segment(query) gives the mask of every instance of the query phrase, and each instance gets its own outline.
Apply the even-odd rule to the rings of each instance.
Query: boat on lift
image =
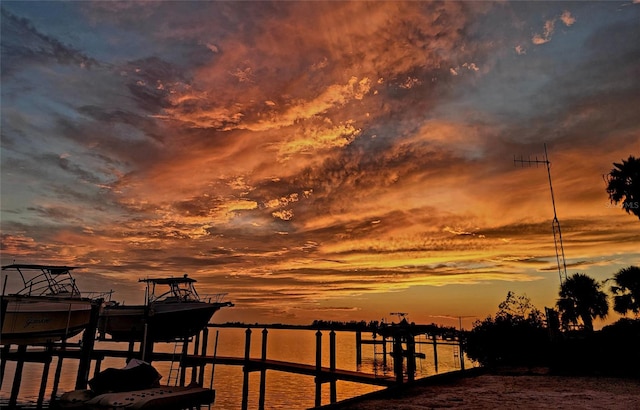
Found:
[[[36,345],[47,344],[72,337],[83,331],[89,323],[93,299],[82,296],[70,272],[76,267],[44,265],[12,264],[2,267],[2,271],[6,271],[2,294],[2,318],[0,344],[5,345]],[[12,277],[12,281],[16,283],[20,282],[21,289],[15,293],[5,294],[5,290],[9,274],[17,273],[16,278]]]
[[[141,279],[138,281],[146,283],[145,300],[144,305],[125,305],[114,302],[104,304],[101,310],[98,321],[98,330],[100,339],[105,340],[108,334],[113,341],[145,341],[166,342],[181,338],[193,336],[203,330],[215,312],[224,307],[234,306],[232,302],[223,301],[226,294],[222,293],[210,296],[200,297],[197,292],[194,285],[197,281],[185,275],[181,277]],[[164,292],[160,289],[168,289]]]

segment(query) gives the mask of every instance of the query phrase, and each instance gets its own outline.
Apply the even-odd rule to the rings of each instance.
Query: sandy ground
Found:
[[[477,376],[464,378],[444,384],[409,387],[386,395],[365,397],[335,407],[340,409],[367,410],[404,410],[427,409],[607,409],[640,409],[640,380],[632,379],[593,377],[571,377],[544,375],[526,375],[482,374]]]

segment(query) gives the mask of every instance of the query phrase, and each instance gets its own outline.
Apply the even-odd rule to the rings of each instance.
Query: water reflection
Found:
[[[266,392],[265,399],[269,409],[306,409],[314,406],[315,386],[313,377],[270,370],[266,374]],[[381,345],[362,345],[362,363],[358,366],[356,362],[356,344],[354,332],[337,331],[336,336],[336,368],[380,375],[393,376],[393,360],[388,356],[385,364]],[[267,340],[267,358],[272,359],[314,365],[316,337],[315,331],[299,330],[269,329]],[[205,387],[212,387],[217,391],[214,407],[228,409],[241,408],[242,396],[243,372],[241,366],[217,365],[212,379],[212,365],[205,367]],[[25,363],[19,397],[20,407],[31,409],[35,408],[42,376],[43,364]],[[221,356],[244,357],[245,329],[233,328],[220,328],[217,355]],[[461,369],[455,346],[438,344],[438,372],[442,373]],[[416,360],[416,378],[437,374],[434,360],[433,349],[430,345],[417,343],[416,353],[424,353],[425,358]],[[337,397],[338,401],[381,389],[381,387],[349,382],[337,381]],[[78,360],[64,359],[57,396],[74,389]],[[0,405],[5,409],[9,399],[16,364],[8,361],[1,391]],[[249,408],[256,408],[259,400],[259,371],[249,375]],[[254,328],[251,343],[251,358],[261,357],[261,331]],[[329,367],[329,332],[323,332],[322,343],[322,356],[323,366]],[[121,368],[126,364],[123,358],[105,358],[101,366],[102,371],[108,367]],[[57,358],[53,359],[50,368],[45,400],[49,401],[53,388],[53,381]],[[166,383],[170,368],[170,362],[153,362],[154,366],[163,377],[161,383]],[[97,341],[95,348],[127,350],[127,344]],[[156,352],[172,353],[175,345],[168,343],[158,343],[155,347]],[[207,355],[213,355],[216,330],[212,328],[209,333]],[[324,384],[322,390],[322,404],[328,404],[330,399],[329,384]],[[90,375],[94,374],[95,362],[91,363]],[[370,338],[370,334],[363,333],[363,338]],[[187,372],[187,384],[192,375]],[[465,367],[472,367],[472,363],[466,362]]]

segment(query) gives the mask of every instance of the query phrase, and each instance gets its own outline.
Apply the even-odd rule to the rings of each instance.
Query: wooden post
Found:
[[[415,377],[416,366],[415,343],[414,335],[409,333],[406,338],[407,350],[407,371],[408,381],[410,382],[414,381]]]
[[[43,405],[45,392],[46,392],[46,386],[47,384],[50,365],[52,359],[51,352],[51,348],[49,345],[46,350],[49,354],[46,358],[44,364],[40,388],[38,396],[37,405],[37,409],[41,409]]]
[[[263,364],[260,371],[260,379],[259,402],[259,410],[264,410],[265,403],[266,381],[266,369]],[[268,331],[265,327],[262,332],[262,340],[261,359],[263,362],[266,360],[267,352],[267,339]]]
[[[148,323],[145,321],[144,325],[143,336],[140,346],[140,360],[145,361],[146,357],[147,340],[148,332]],[[145,312],[145,316],[149,315]]]
[[[75,390],[86,389],[88,381],[91,361],[91,355],[94,349],[96,331],[100,308],[102,300],[98,300],[91,303],[90,322],[85,329],[83,334],[81,352],[76,379]]]
[[[130,340],[129,343],[128,347],[128,351],[126,359],[126,362],[129,362],[134,356],[134,346],[135,342],[132,340]]]
[[[1,304],[0,313],[0,329],[5,322],[5,317],[8,306],[8,301],[5,297],[5,292],[8,276],[8,274],[5,278],[3,287],[2,292],[2,296],[0,299]],[[3,382],[5,371],[7,359],[6,358],[9,353],[10,349],[10,345],[5,345],[2,349],[2,354],[0,358],[0,388]]]
[[[0,358],[0,388],[2,385],[5,373],[6,365],[7,361],[7,357],[10,352],[10,346],[12,345],[6,345],[2,347],[2,354]]]
[[[149,363],[152,363],[153,359],[154,347],[155,339],[154,341],[153,336],[149,331],[150,327],[145,323],[145,327],[143,339],[141,343],[141,350],[140,359]]]
[[[386,368],[387,364],[387,343],[386,336],[382,336],[383,362],[383,367]]]
[[[362,338],[361,331],[357,330],[356,333],[356,363],[357,367],[360,367],[362,362],[362,351],[361,353],[362,345]]]
[[[461,336],[458,337],[459,346],[459,350],[460,362],[461,370],[463,371],[465,370],[464,355],[463,345]]]
[[[22,373],[24,365],[26,349],[27,345],[18,345],[18,356],[12,388],[8,408],[16,408],[18,396],[22,378]]]
[[[399,385],[403,383],[403,360],[402,345],[401,336],[397,335],[393,337],[393,352],[394,368],[394,372],[396,377],[396,381]]]
[[[219,330],[216,330],[216,335],[214,345],[214,351],[212,365],[212,369],[210,379],[210,387],[208,388],[212,389],[214,380],[216,361],[217,355],[217,351],[219,336]]]
[[[437,341],[437,335],[435,334],[432,335],[433,339],[433,343],[434,359],[435,372],[438,373],[438,360]]]
[[[104,360],[104,356],[101,356],[97,358],[96,359],[94,373],[94,377],[95,377],[100,373],[102,360]]]
[[[243,369],[244,374],[243,377],[242,403],[242,410],[248,410],[248,402],[249,380],[249,364],[250,354],[251,334],[251,330],[249,327],[246,331],[245,342],[245,361]]]
[[[51,397],[51,401],[55,401],[60,380],[63,362],[65,350],[64,349],[59,352],[58,353],[58,360],[56,366],[56,370],[55,372],[53,385]]]
[[[322,376],[321,378],[322,358],[322,333],[319,329],[316,333],[316,360],[315,395],[315,407],[321,407]]]
[[[200,347],[199,345],[200,343],[200,333],[197,333],[195,339],[194,343],[193,352],[194,356],[197,355]],[[197,366],[193,365],[192,368],[191,375],[191,379],[190,383],[192,383],[196,382],[197,372],[198,371]]]
[[[180,380],[179,385],[182,387],[186,386],[185,385],[186,373],[186,358],[188,354],[188,337],[185,337],[183,342],[183,346],[181,354],[180,365]]]
[[[207,350],[208,346],[208,327],[205,327],[202,332],[202,345],[201,356],[206,357]],[[198,378],[198,382],[199,386],[204,386],[204,378],[205,366],[205,362],[203,361],[200,367],[199,377]]]
[[[330,335],[330,369],[331,373],[330,386],[330,403],[333,404],[337,402],[336,377],[335,379],[336,363],[336,334],[334,330],[331,330]]]
[[[5,323],[5,317],[8,306],[8,301],[4,296],[4,287],[3,290],[2,296],[0,299],[1,310],[0,311],[0,321],[1,323]],[[4,283],[6,287],[7,277],[9,276],[5,276],[5,280]]]

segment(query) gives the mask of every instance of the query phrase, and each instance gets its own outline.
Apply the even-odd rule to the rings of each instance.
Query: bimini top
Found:
[[[80,297],[80,293],[70,272],[76,267],[45,265],[23,264],[4,265],[1,270],[14,269],[20,274],[23,284],[23,288],[16,293],[17,295],[38,296],[63,296]],[[22,271],[40,271],[36,274],[30,274],[31,278],[26,278]]]
[[[8,265],[2,267],[2,270],[10,269],[14,269],[21,270],[19,269],[30,270],[45,270],[49,271],[52,275],[65,274],[70,271],[78,267],[60,266],[48,265],[26,264],[12,264]]]
[[[185,273],[183,277],[158,278],[139,279],[139,282],[143,282],[162,285],[183,284],[195,283],[197,280],[188,277]]]

